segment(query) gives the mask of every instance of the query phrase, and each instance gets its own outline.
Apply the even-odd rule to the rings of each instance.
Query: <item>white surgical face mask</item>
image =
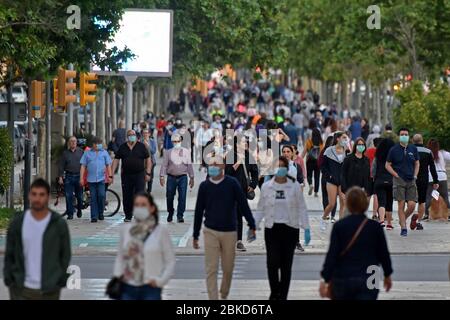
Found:
[[[136,220],[141,221],[142,221],[148,218],[150,214],[148,208],[144,207],[134,207],[133,212],[133,214]]]

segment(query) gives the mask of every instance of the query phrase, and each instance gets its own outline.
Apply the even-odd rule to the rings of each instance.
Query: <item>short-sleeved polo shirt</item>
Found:
[[[417,149],[414,145],[410,144],[404,147],[398,143],[391,148],[388,154],[387,161],[391,163],[393,168],[402,179],[406,181],[410,181],[414,180],[414,176],[415,162],[419,160],[419,155]]]

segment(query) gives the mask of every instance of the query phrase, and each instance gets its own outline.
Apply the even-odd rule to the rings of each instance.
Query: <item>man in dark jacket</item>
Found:
[[[48,204],[50,193],[50,186],[44,179],[37,179],[32,183],[29,194],[31,209],[15,216],[8,229],[3,273],[5,285],[9,288],[11,300],[59,300],[61,288],[65,287],[68,277],[67,269],[71,258],[70,234],[66,223],[59,214],[48,209]]]
[[[419,155],[420,166],[416,181],[418,197],[418,221],[421,221],[424,216],[425,210],[425,205],[427,196],[428,182],[429,177],[428,173],[430,172],[433,179],[433,188],[436,189],[439,187],[438,181],[438,177],[436,169],[432,152],[429,149],[424,147],[423,142],[423,137],[419,134],[415,134],[413,137],[413,143],[417,148]],[[423,225],[419,222],[417,222],[416,227],[417,230],[423,230]]]

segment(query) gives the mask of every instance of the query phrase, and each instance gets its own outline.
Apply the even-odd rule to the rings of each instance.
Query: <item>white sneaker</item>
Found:
[[[331,222],[333,225],[336,221],[334,217],[332,219],[331,217]]]
[[[320,221],[320,229],[322,232],[326,231],[327,227],[327,223],[325,219],[324,221],[323,217]]]

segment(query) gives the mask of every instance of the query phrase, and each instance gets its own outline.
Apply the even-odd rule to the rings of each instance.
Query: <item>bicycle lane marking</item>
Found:
[[[90,242],[95,246],[95,242],[98,242],[98,240],[106,240],[106,242],[110,242],[113,243],[117,242],[118,238],[118,231],[116,237],[111,237],[108,232],[115,228],[122,223],[122,219],[117,219],[107,227],[86,238],[85,242],[80,243],[78,247],[86,247],[88,246]]]

